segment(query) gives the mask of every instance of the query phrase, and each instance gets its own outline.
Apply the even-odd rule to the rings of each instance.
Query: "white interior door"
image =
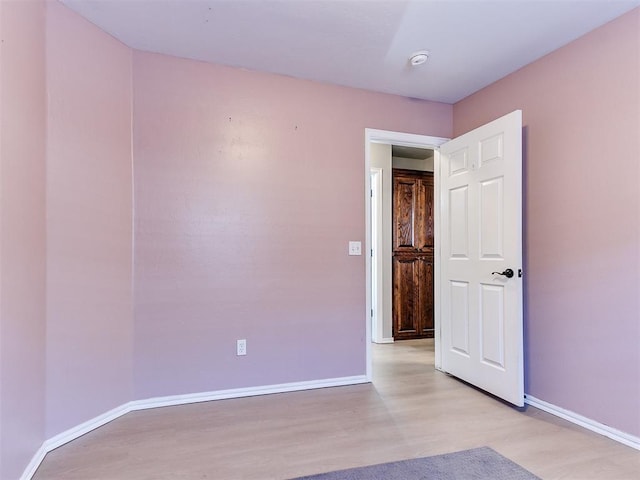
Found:
[[[522,113],[518,110],[442,145],[440,166],[441,236],[442,242],[440,278],[441,298],[440,308],[442,369],[447,372],[518,406],[524,406],[522,295]]]

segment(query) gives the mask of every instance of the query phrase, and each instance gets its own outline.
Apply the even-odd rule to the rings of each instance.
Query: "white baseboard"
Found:
[[[308,381],[225,390],[159,397],[129,402],[63,432],[45,441],[32,458],[19,480],[30,480],[48,452],[132,411],[217,400],[308,390],[331,387],[370,383],[365,375],[359,376],[343,377],[313,381]]]
[[[45,441],[35,454],[20,478],[22,480],[27,480],[32,477],[47,453],[64,444],[76,439],[85,434],[131,411],[130,405],[130,402],[102,414],[67,430]]]
[[[273,394],[340,386],[352,385],[364,383],[369,383],[365,375],[360,376],[344,377],[314,381],[308,381],[253,387],[233,389],[172,396],[158,397],[137,401],[131,402],[132,406],[131,410],[138,410],[185,404],[227,399]]]
[[[536,398],[526,393],[525,398],[525,403],[539,409],[573,423],[635,449],[640,451],[640,438],[608,426],[578,414],[554,405]]]
[[[384,337],[384,338],[377,340],[373,340],[374,343],[379,344],[387,344],[394,343],[394,338],[392,337]]]
[[[118,418],[131,411],[131,401],[113,409],[78,425],[59,434],[45,441],[43,445],[47,453],[52,450],[106,424]]]
[[[34,455],[21,476],[19,480],[29,480],[33,476],[48,452],[43,443]]]

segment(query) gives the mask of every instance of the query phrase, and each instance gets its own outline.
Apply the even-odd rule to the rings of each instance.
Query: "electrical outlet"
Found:
[[[238,340],[237,341],[237,356],[243,356],[247,354],[247,346],[246,339],[240,339]]]

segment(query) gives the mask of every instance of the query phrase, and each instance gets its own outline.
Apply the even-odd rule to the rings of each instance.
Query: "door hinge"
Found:
[[[371,317],[372,319],[374,315],[374,311],[372,308],[370,312]]]

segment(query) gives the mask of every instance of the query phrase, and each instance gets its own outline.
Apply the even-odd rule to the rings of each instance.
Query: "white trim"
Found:
[[[19,480],[30,480],[44,459],[49,450],[46,449],[44,443],[36,452],[22,474]]]
[[[152,398],[143,400],[131,401],[80,424],[57,435],[45,441],[34,455],[21,476],[19,480],[30,480],[45,457],[47,453],[87,433],[132,411],[225,399],[238,398],[315,389],[369,383],[369,379],[363,375],[344,377],[270,385],[233,389]]]
[[[525,403],[529,405],[578,425],[584,428],[607,437],[611,439],[640,451],[640,438],[630,434],[626,433],[593,420],[571,411],[562,408],[536,398],[528,394],[525,394]]]
[[[253,387],[233,389],[172,396],[158,397],[132,402],[132,406],[131,410],[141,410],[162,407],[227,399],[283,393],[331,387],[353,385],[357,384],[368,383],[368,381],[364,375],[359,376],[345,377],[313,381],[308,381]]]
[[[391,131],[365,128],[365,251],[371,251],[371,215],[369,198],[371,186],[370,176],[371,162],[370,144],[376,143],[434,149],[434,188],[436,197],[439,190],[439,175],[437,169],[439,165],[438,151],[440,146],[448,141],[448,138],[422,135]],[[368,381],[372,380],[372,355],[371,350],[372,334],[369,314],[372,305],[371,292],[371,257],[367,254],[366,259],[366,340],[366,374]],[[439,321],[438,297],[436,297],[436,308],[434,312],[434,336],[437,353],[439,351],[438,346],[440,338]],[[437,270],[439,263],[439,240],[436,235],[436,247],[434,253],[434,262]],[[436,208],[435,213],[436,226],[439,222],[439,214]],[[437,277],[435,283],[436,293],[438,292]],[[439,365],[437,357],[436,359],[437,365]],[[389,295],[388,291],[385,295]]]
[[[33,457],[20,478],[22,480],[29,480],[35,473],[40,464],[44,459],[46,454],[64,444],[76,439],[85,434],[131,411],[131,401],[116,408],[102,414],[67,430],[45,441]]]
[[[370,167],[371,197],[370,196],[371,241],[371,250],[372,254],[371,263],[371,305],[372,341],[376,343],[382,343],[384,335],[383,321],[384,315],[383,286],[382,246],[383,242],[382,237],[382,233],[383,217],[382,213],[383,169],[376,167]]]
[[[392,337],[384,337],[380,339],[373,342],[379,344],[387,344],[394,343],[394,338]]]
[[[440,169],[441,161],[439,149],[434,150],[434,217],[434,319],[434,337],[435,355],[434,362],[436,370],[442,370],[441,330],[441,284],[439,280],[441,273],[441,252],[442,248],[441,231],[441,213],[440,188],[441,174]]]
[[[67,430],[45,441],[43,445],[47,453],[52,450],[108,423],[122,416],[131,411],[131,406],[133,402],[129,402],[120,406],[91,419]]]
[[[429,136],[425,135],[415,134],[384,130],[366,128],[365,131],[367,142],[389,144],[401,146],[407,146],[421,148],[437,148],[442,144],[448,141],[449,138]]]

